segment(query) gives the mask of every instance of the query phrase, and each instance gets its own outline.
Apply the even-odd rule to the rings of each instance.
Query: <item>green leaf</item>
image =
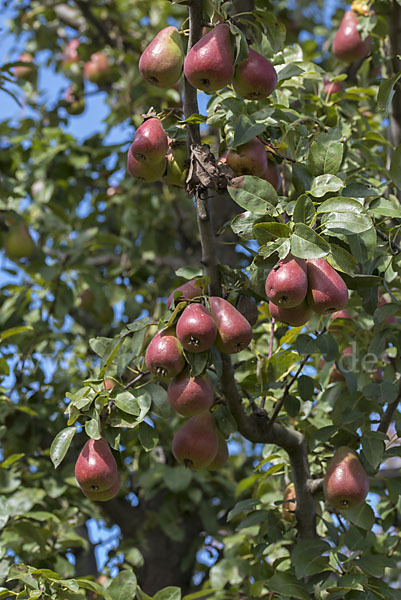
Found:
[[[400,207],[389,200],[384,198],[379,198],[372,201],[369,205],[369,213],[377,214],[382,216],[386,216],[393,217],[400,219],[401,217],[401,211]]]
[[[375,402],[384,403],[388,403],[392,402],[397,398],[398,394],[398,386],[387,380],[383,380],[382,382],[376,383],[372,383],[365,386],[362,390],[363,395],[371,400]]]
[[[163,469],[163,476],[164,482],[167,488],[173,492],[176,493],[182,492],[183,490],[187,489],[191,482],[193,477],[191,469],[181,465],[176,466],[172,467],[167,465],[165,465]]]
[[[114,402],[117,407],[124,412],[137,417],[137,423],[142,422],[149,411],[152,403],[152,397],[146,389],[138,389],[131,392],[127,391],[117,395]]]
[[[266,581],[267,589],[278,594],[282,597],[295,598],[299,600],[310,600],[310,596],[303,584],[299,583],[294,575],[288,572],[276,572],[271,578]]]
[[[298,579],[310,576],[325,570],[328,569],[329,557],[323,555],[331,549],[328,543],[320,539],[311,539],[307,540],[298,541],[294,548],[292,555],[292,562],[294,566],[296,575]]]
[[[155,448],[159,441],[159,437],[155,428],[144,422],[139,424],[139,440],[142,446],[146,452],[150,451]]]
[[[20,326],[11,328],[0,333],[0,340],[3,340],[8,338],[11,337],[25,333],[29,333],[35,330],[34,329],[33,327],[29,325],[25,325],[27,326]]]
[[[147,392],[151,395],[152,403],[151,409],[153,413],[163,418],[169,418],[171,414],[171,408],[168,399],[167,392],[162,386],[155,383],[150,383],[141,389],[148,391]]]
[[[0,529],[1,529],[5,526],[8,521],[9,517],[9,509],[7,500],[4,496],[0,496]]]
[[[181,267],[174,272],[177,277],[181,277],[188,280],[191,280],[197,277],[201,277],[203,274],[203,270],[199,267],[188,266],[184,267]]]
[[[400,309],[399,304],[391,303],[387,303],[387,304],[380,306],[375,310],[374,315],[374,324],[379,325],[386,321],[390,317],[396,315]]]
[[[330,245],[319,235],[311,228],[302,223],[296,223],[291,238],[291,253],[297,257],[306,259],[315,258],[319,258],[327,255],[330,251]]]
[[[234,148],[244,144],[265,131],[266,127],[264,123],[256,123],[247,115],[241,114],[237,120],[234,131],[234,135],[233,144]]]
[[[310,226],[314,219],[316,212],[312,201],[306,194],[302,194],[297,200],[294,209],[293,215],[293,219],[295,223],[303,223]]]
[[[371,466],[373,470],[376,470],[380,463],[382,459],[385,450],[384,441],[380,439],[373,437],[365,437],[365,435],[362,439],[362,450],[364,457]]]
[[[390,79],[383,79],[380,84],[377,97],[378,108],[386,112],[388,112],[395,92],[394,87],[397,82],[401,76],[401,71]]]
[[[308,168],[311,174],[315,176],[325,174],[331,174],[335,175],[338,171],[342,162],[344,146],[341,142],[333,140],[326,134],[323,134],[318,137],[320,138],[311,144],[308,161]]]
[[[181,589],[177,587],[171,586],[169,586],[157,592],[153,598],[153,600],[181,600]]]
[[[8,574],[7,581],[19,580],[26,584],[29,587],[33,589],[38,589],[39,585],[37,581],[30,573],[33,569],[22,564],[13,564],[10,568]]]
[[[391,159],[390,172],[391,177],[393,182],[399,190],[401,187],[401,144],[394,151]]]
[[[253,498],[248,498],[237,503],[229,512],[227,516],[227,523],[233,519],[238,515],[244,512],[249,511],[253,509],[257,506],[261,504],[261,501]]]
[[[298,385],[298,390],[302,400],[307,401],[312,399],[314,394],[315,382],[313,378],[309,376],[305,375],[300,375],[297,381]]]
[[[190,367],[190,373],[192,377],[196,377],[202,374],[205,370],[208,364],[209,358],[209,351],[205,351],[200,353],[191,353],[184,350],[185,359],[189,363]]]
[[[134,573],[131,569],[124,569],[113,579],[111,583],[107,589],[107,592],[111,600],[130,600],[134,598],[136,591],[137,586],[137,582],[136,577]]]
[[[337,192],[343,188],[344,188],[344,184],[342,180],[334,175],[328,174],[323,174],[325,175],[320,175],[314,178],[312,181],[310,193],[315,197],[319,198],[324,196],[325,194],[330,193]]]
[[[371,507],[365,502],[352,509],[341,511],[342,514],[352,523],[356,526],[362,529],[369,531],[371,530],[375,522],[375,516],[373,511]]]
[[[231,197],[238,205],[254,214],[264,216],[268,214],[274,214],[276,211],[275,206],[278,200],[276,192],[271,184],[259,178],[251,176],[244,176],[243,183],[241,188],[227,187],[228,191]]]
[[[0,467],[3,468],[7,468],[25,456],[25,454],[23,453],[19,453],[17,454],[13,454],[7,457],[4,461],[0,463]]]
[[[268,242],[276,240],[278,238],[289,238],[291,235],[291,229],[288,225],[280,223],[274,222],[269,222],[265,223],[259,223],[254,226],[254,230],[255,236],[259,244],[265,244]]]
[[[287,394],[284,399],[284,407],[286,411],[289,416],[294,418],[298,415],[300,408],[301,405],[299,399],[295,396],[291,394]]]
[[[332,212],[323,216],[321,221],[326,230],[345,235],[359,234],[369,230],[372,226],[372,220],[367,214],[359,214],[351,212]]]
[[[50,456],[55,468],[59,466],[64,458],[68,450],[76,431],[76,427],[67,427],[58,433],[54,439],[51,445],[50,452]]]
[[[295,342],[295,347],[297,351],[301,355],[306,355],[315,353],[319,351],[319,347],[316,340],[310,336],[306,334],[300,334],[297,338]]]
[[[330,198],[319,205],[316,210],[318,214],[321,213],[329,213],[333,212],[342,213],[349,213],[349,212],[358,214],[364,212],[364,208],[359,201],[353,199],[339,196],[339,197]]]

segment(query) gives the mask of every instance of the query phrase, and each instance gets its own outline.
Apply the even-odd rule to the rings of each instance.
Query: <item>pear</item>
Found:
[[[120,488],[121,484],[120,474],[117,471],[117,475],[115,481],[112,486],[105,490],[99,491],[94,491],[87,489],[81,487],[81,490],[85,496],[94,501],[107,501],[111,499],[116,496]]]
[[[268,161],[267,167],[261,178],[269,182],[274,188],[277,191],[281,188],[281,175],[279,166],[273,163]]]
[[[329,464],[328,469],[324,478],[323,487],[326,501],[334,508],[341,510],[353,508],[364,501],[369,491],[369,478],[356,453],[349,447],[343,446],[338,448],[335,454]]]
[[[167,391],[168,395],[168,399],[172,408],[181,415],[190,417],[201,413],[208,410],[212,406],[214,395],[214,388],[208,375],[193,377],[187,374],[181,374],[173,379],[169,384]]]
[[[173,302],[175,292],[181,292],[181,294],[177,301],[178,303],[181,299],[186,300],[190,300],[199,296],[202,295],[202,287],[195,286],[196,278],[187,282],[180,286],[170,294],[167,300],[167,308],[171,308],[170,307]]]
[[[168,141],[167,136],[159,119],[155,118],[147,118],[136,131],[131,145],[130,150],[135,159],[139,161],[144,161],[158,163],[164,159],[168,149]]]
[[[221,468],[221,467],[225,465],[228,459],[229,455],[227,444],[223,436],[218,432],[218,448],[217,453],[212,462],[207,466],[207,470],[217,470]]]
[[[27,224],[22,220],[12,225],[11,225],[5,237],[4,246],[6,254],[11,260],[25,258],[29,258],[33,253],[35,246],[34,242],[30,234]]]
[[[153,86],[165,89],[172,87],[178,80],[182,74],[184,59],[184,54],[181,37],[176,27],[172,26],[168,26],[160,31],[146,48],[142,54],[139,61],[139,70],[143,79]]]
[[[179,463],[196,470],[205,468],[215,459],[219,446],[219,441],[218,432],[214,420],[210,412],[204,412],[200,414],[192,417],[175,433],[172,443],[172,451],[176,459]]]
[[[251,326],[255,325],[257,321],[258,317],[258,306],[255,300],[249,296],[244,294],[240,294],[237,301],[236,305],[236,309],[245,317]]]
[[[198,303],[193,303],[186,306],[176,324],[176,334],[184,349],[189,352],[198,353],[208,350],[213,344],[216,338],[217,332],[216,323],[207,309],[202,305]]]
[[[236,150],[228,150],[226,157],[226,163],[234,172],[236,176],[247,175],[252,175],[262,177],[267,169],[267,158],[264,144],[256,137],[243,144],[238,146]]]
[[[80,44],[79,38],[75,38],[70,40],[66,46],[62,56],[62,62],[64,66],[68,66],[74,63],[80,62],[79,61],[78,48]]]
[[[338,93],[342,91],[343,87],[342,83],[339,81],[332,82],[332,81],[327,80],[324,84],[323,90],[327,95],[329,97],[333,94]]]
[[[209,297],[210,307],[210,311],[216,323],[217,327],[216,347],[222,352],[229,354],[233,354],[239,352],[248,346],[252,339],[252,327],[244,316],[232,305],[224,299],[216,296]]]
[[[83,73],[84,78],[90,82],[98,84],[102,83],[106,80],[110,70],[109,62],[107,56],[102,52],[97,52],[91,55],[90,60],[85,63]]]
[[[248,56],[240,63],[236,67],[232,83],[235,91],[245,99],[252,100],[259,100],[267,97],[273,92],[277,84],[277,74],[271,62],[253,49],[249,48]]]
[[[85,101],[83,95],[79,93],[78,89],[71,85],[66,91],[64,98],[65,108],[68,114],[73,115],[78,115],[82,114],[85,109]]]
[[[359,22],[358,17],[354,11],[350,10],[345,12],[343,19],[333,41],[333,52],[338,59],[348,63],[357,60],[362,60],[369,54],[370,48],[370,38],[362,39],[358,27]]]
[[[290,483],[286,488],[284,492],[283,502],[282,507],[282,511],[283,517],[287,522],[291,522],[294,518],[295,515],[296,505],[295,487],[293,483]]]
[[[184,61],[184,72],[187,79],[194,88],[201,90],[208,94],[221,89],[230,83],[234,74],[234,56],[230,36],[230,30],[228,25],[224,23],[220,23],[208,33],[201,38],[189,51]]]
[[[138,161],[133,155],[131,150],[132,144],[127,155],[127,172],[133,177],[149,182],[154,182],[160,180],[163,176],[166,170],[166,159],[164,158],[159,162],[155,163],[146,161]]]
[[[185,162],[187,159],[187,152],[186,145],[180,145],[169,148],[166,156],[167,160],[167,167],[166,174],[163,176],[162,181],[167,184],[179,187],[184,187],[187,171],[185,166]]]
[[[265,287],[267,297],[273,304],[287,308],[292,308],[297,306],[302,303],[306,296],[308,288],[307,268],[305,260],[288,254],[284,259],[279,260],[270,272],[266,280]]]
[[[115,485],[118,477],[118,470],[116,461],[105,438],[101,438],[97,440],[89,439],[84,446],[77,460],[75,467],[75,476],[78,483],[82,489],[88,492],[102,492],[109,489]]]
[[[301,326],[308,322],[312,315],[312,310],[304,300],[301,304],[292,308],[287,308],[282,306],[278,306],[269,301],[269,309],[271,316],[275,318],[275,320],[285,323],[288,325],[296,327]]]
[[[155,375],[161,377],[173,377],[179,374],[185,368],[185,360],[183,356],[183,352],[182,347],[178,339],[174,335],[173,328],[169,328],[157,333],[152,339],[146,350],[145,357],[145,363],[148,369]]]
[[[13,68],[13,73],[16,78],[30,79],[34,73],[34,69],[32,67],[30,63],[33,63],[33,57],[29,52],[24,52],[19,56],[18,61],[25,63],[28,66],[17,66]]]
[[[341,277],[329,264],[326,260],[322,258],[312,259],[307,260],[308,290],[307,296],[309,305],[317,314],[325,314],[340,310],[346,307],[348,300],[348,290],[344,281]]]

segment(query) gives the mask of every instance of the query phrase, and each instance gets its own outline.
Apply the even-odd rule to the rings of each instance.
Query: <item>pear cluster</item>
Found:
[[[314,312],[323,315],[344,309],[348,302],[348,289],[343,279],[329,264],[326,260],[321,258],[304,260],[288,254],[284,259],[279,260],[270,272],[266,280],[265,287],[267,297],[269,301],[269,308],[271,316],[277,320],[292,326],[303,326],[311,317]]]

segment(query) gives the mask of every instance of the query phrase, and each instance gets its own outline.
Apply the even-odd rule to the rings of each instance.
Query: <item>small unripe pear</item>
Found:
[[[77,460],[75,467],[75,476],[80,487],[84,490],[90,492],[101,492],[109,489],[115,485],[118,474],[117,464],[105,438],[100,438],[99,440],[89,439],[83,448]]]
[[[185,368],[185,360],[183,356],[183,350],[179,341],[175,336],[171,327],[156,334],[151,341],[147,348],[145,355],[145,362],[148,369],[155,375],[159,377],[173,377],[179,374]]]
[[[204,412],[200,414],[192,417],[175,433],[172,444],[172,450],[175,457],[179,463],[196,470],[207,467],[215,459],[219,446],[219,441],[218,432],[212,415],[208,412]]]
[[[308,298],[308,303],[312,310],[319,314],[325,314],[340,310],[346,307],[348,300],[348,290],[344,281],[341,277],[330,265],[326,260],[322,258],[307,260],[308,290],[307,296]]]
[[[168,141],[167,136],[159,119],[152,117],[144,121],[140,127],[136,130],[133,141],[130,147],[130,151],[136,160],[157,163],[164,159],[168,149]]]
[[[11,260],[25,258],[29,258],[33,253],[35,246],[34,242],[29,232],[27,224],[23,221],[20,221],[15,224],[11,225],[5,237],[4,245],[6,254]]]
[[[184,62],[184,72],[186,77],[192,86],[209,94],[223,88],[231,82],[234,74],[234,57],[229,26],[224,23],[220,23],[198,41],[189,51]]]
[[[172,408],[181,415],[189,417],[199,414],[208,410],[212,406],[214,395],[214,388],[208,375],[193,377],[187,374],[181,374],[173,379],[170,383],[167,391],[168,395],[168,399]]]
[[[197,303],[193,303],[186,306],[178,320],[176,326],[176,334],[184,349],[189,352],[198,353],[206,351],[212,346],[216,338],[217,332],[216,324],[210,313],[202,304]]]
[[[139,70],[143,79],[153,86],[166,89],[172,87],[178,80],[182,74],[184,59],[184,55],[181,37],[176,27],[172,26],[168,26],[160,31],[146,48],[142,54],[139,61]]]
[[[97,52],[92,54],[90,60],[85,63],[83,73],[84,78],[93,83],[100,84],[106,80],[110,70],[109,62],[107,56],[102,52]]]
[[[210,311],[216,323],[217,327],[216,347],[222,352],[229,354],[233,354],[241,351],[249,345],[253,336],[251,326],[245,317],[232,305],[225,299],[215,296],[209,297],[210,307]]]
[[[363,40],[358,29],[359,22],[358,17],[354,11],[350,10],[345,12],[343,19],[333,41],[333,52],[337,58],[346,62],[351,62],[357,60],[361,60],[368,56],[370,49],[370,39],[369,37]]]
[[[236,176],[247,175],[262,177],[267,168],[267,159],[265,147],[263,143],[256,137],[243,144],[238,146],[236,150],[228,150],[226,157],[226,163],[234,172]]]
[[[240,63],[236,67],[233,79],[233,86],[235,91],[244,98],[250,100],[257,100],[265,98],[273,92],[277,84],[277,74],[271,62],[253,49],[249,48],[248,56]]]
[[[324,494],[327,502],[334,508],[341,510],[353,508],[364,501],[369,491],[369,478],[356,453],[350,447],[343,446],[338,448],[329,465],[323,482]]]
[[[269,310],[272,317],[277,321],[279,321],[291,326],[297,327],[306,324],[312,316],[312,311],[305,300],[301,304],[292,308],[287,308],[282,306],[278,306],[269,301]]]
[[[266,280],[265,289],[268,300],[277,305],[287,308],[292,308],[302,303],[306,296],[308,287],[307,268],[306,261],[288,254],[284,259],[279,260],[270,272]]]

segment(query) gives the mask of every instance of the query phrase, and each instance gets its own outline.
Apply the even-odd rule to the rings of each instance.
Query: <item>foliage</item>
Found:
[[[179,2],[80,2],[60,3],[32,0],[29,5],[14,1],[11,28],[19,49],[32,53],[36,69],[34,78],[16,79],[12,70],[18,59],[1,66],[0,88],[25,106],[18,119],[0,121],[0,230],[3,241],[14,218],[23,214],[36,244],[32,256],[14,261],[2,256],[6,282],[0,289],[1,388],[0,552],[1,598],[116,599],[129,598],[167,600],[210,598],[399,598],[400,451],[399,374],[401,270],[399,238],[401,141],[388,140],[388,112],[400,74],[394,71],[387,52],[390,0],[380,2],[381,10],[360,19],[373,41],[370,58],[346,69],[330,53],[330,44],[343,12],[337,11],[330,29],[321,21],[322,4],[300,3],[293,14],[281,3],[256,2],[251,18],[232,8],[238,61],[247,53],[242,31],[255,38],[255,47],[274,63],[280,81],[274,93],[264,101],[244,101],[229,87],[218,93],[189,122],[201,122],[202,139],[217,156],[259,135],[268,145],[270,159],[279,163],[283,184],[279,193],[266,181],[248,175],[241,188],[231,186],[209,199],[217,230],[217,259],[224,292],[234,303],[241,292],[258,302],[259,311],[251,345],[233,358],[236,385],[244,410],[244,422],[239,421],[223,380],[225,364],[217,350],[197,356],[191,364],[194,374],[210,366],[216,391],[214,413],[220,430],[230,442],[231,458],[219,472],[191,471],[175,463],[170,442],[182,419],[171,413],[164,382],[150,377],[144,363],[145,348],[156,331],[174,323],[186,302],[166,309],[166,298],[177,286],[199,274],[210,283],[210,275],[203,266],[194,200],[181,189],[161,183],[146,184],[125,175],[126,152],[143,115],[154,108],[171,139],[184,139],[189,127],[182,117],[180,92],[149,87],[138,75],[139,54],[167,22],[187,29],[187,5]],[[290,251],[303,259],[325,257],[341,274],[350,292],[349,309],[353,318],[335,321],[315,315],[303,329],[272,324],[263,287],[269,270]],[[357,450],[371,481],[369,500],[352,510],[336,514],[323,500],[321,480],[336,447],[347,444]],[[119,496],[107,503],[93,503],[82,495],[74,477],[74,463],[88,436],[97,439],[102,433],[113,447],[123,482]],[[298,471],[284,437],[289,429],[306,445],[310,473],[304,472],[306,479],[316,483],[317,535],[305,535],[296,520],[285,522],[281,512],[284,489]],[[68,115],[63,94],[50,102],[39,86],[44,68],[54,69],[79,89],[88,103],[92,94],[101,94],[110,110],[98,132],[84,139],[70,132],[75,116]],[[120,527],[118,546],[110,551],[100,579],[93,561],[94,548],[84,524],[92,517]],[[113,64],[108,80],[98,85],[82,82],[83,63],[101,49]],[[79,62],[67,65],[61,56],[69,39],[80,37]],[[231,9],[231,3],[204,2],[205,22]],[[343,81],[345,91],[331,95],[322,90],[326,79]],[[354,352],[351,370],[345,371],[339,357],[351,343]],[[283,432],[270,440],[268,419],[279,408],[275,423]],[[247,435],[245,420],[257,414],[257,435]],[[336,362],[344,380],[330,382],[330,372]],[[104,378],[113,378],[114,388],[104,389]],[[310,33],[305,41],[298,41],[301,29]],[[124,137],[116,143],[116,128]]]

